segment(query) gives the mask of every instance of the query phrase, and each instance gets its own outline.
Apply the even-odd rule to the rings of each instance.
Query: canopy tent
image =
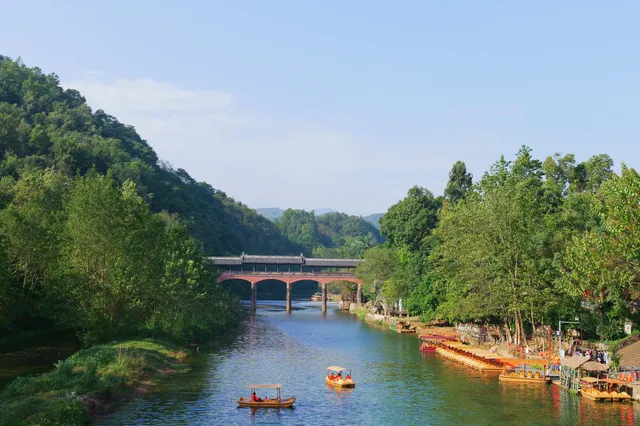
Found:
[[[254,394],[256,389],[276,389],[276,393],[277,393],[276,399],[280,399],[281,385],[279,384],[250,384],[249,387],[251,392]]]
[[[331,366],[326,368],[331,371],[341,372],[345,370],[347,370],[347,368],[336,366]]]

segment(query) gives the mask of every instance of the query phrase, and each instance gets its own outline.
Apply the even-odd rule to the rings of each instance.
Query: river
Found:
[[[194,369],[188,373],[171,377],[145,395],[122,405],[116,412],[98,420],[101,425],[191,425],[295,424],[336,425],[565,425],[586,424],[609,425],[633,425],[640,416],[636,403],[596,403],[571,394],[552,385],[500,384],[495,375],[488,376],[433,354],[423,354],[418,350],[419,340],[413,335],[401,335],[361,321],[355,316],[340,312],[332,306],[324,317],[317,302],[294,302],[292,314],[284,313],[284,302],[260,302],[269,306],[247,321],[235,341],[219,348],[196,354],[190,360]],[[242,395],[249,396],[247,385],[252,383],[281,383],[283,398],[294,394],[297,399],[293,409],[259,409],[237,408],[236,399]],[[352,368],[357,387],[351,390],[340,390],[325,386],[324,377],[329,364]],[[258,396],[269,395],[263,390]]]

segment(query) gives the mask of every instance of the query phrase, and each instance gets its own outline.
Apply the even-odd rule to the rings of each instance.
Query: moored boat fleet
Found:
[[[419,350],[424,353],[436,353],[446,358],[487,373],[499,373],[498,378],[500,382],[540,384],[554,384],[579,394],[588,399],[596,401],[624,402],[632,400],[630,382],[623,380],[624,376],[617,378],[612,376],[606,366],[602,365],[581,357],[573,357],[563,361],[560,366],[558,360],[535,358],[526,359],[503,357],[497,354],[465,344],[453,337],[430,334],[420,336],[422,342]],[[558,366],[560,374],[560,380],[551,380],[558,377],[550,375],[552,371],[558,371]]]

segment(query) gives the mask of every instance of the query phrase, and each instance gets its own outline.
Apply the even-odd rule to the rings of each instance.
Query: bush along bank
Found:
[[[81,425],[89,423],[92,417],[105,411],[111,406],[128,396],[135,390],[146,389],[169,374],[189,371],[189,366],[183,363],[186,354],[174,345],[156,340],[147,339],[118,342],[95,346],[78,352],[64,361],[60,361],[52,371],[38,376],[17,378],[0,395],[0,426],[29,425]]]

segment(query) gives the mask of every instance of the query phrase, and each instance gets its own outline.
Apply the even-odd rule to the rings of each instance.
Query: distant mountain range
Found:
[[[286,209],[274,208],[255,208],[257,213],[272,221],[278,220],[284,213]],[[375,213],[363,217],[363,219],[372,224],[378,229],[380,229],[379,220],[385,213]],[[334,209],[328,208],[318,208],[313,210],[316,216],[321,216],[328,213],[334,213],[338,212]]]
[[[380,218],[385,214],[383,213],[375,213],[367,216],[363,217],[363,219],[372,224],[378,229],[380,229],[380,225],[379,222]]]

